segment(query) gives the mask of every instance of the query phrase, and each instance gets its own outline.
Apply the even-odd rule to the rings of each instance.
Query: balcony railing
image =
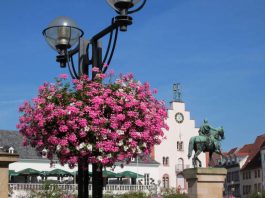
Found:
[[[32,191],[30,190],[40,191],[51,190],[57,188],[55,189],[60,189],[67,192],[73,192],[78,190],[78,188],[77,184],[52,184],[48,186],[48,187],[42,184],[36,183],[9,183],[9,188],[10,192],[21,191]],[[133,191],[139,191],[148,192],[152,189],[152,185],[122,185],[124,184],[119,185],[115,184],[116,185],[106,185],[103,189],[104,192],[124,193],[126,192]],[[89,185],[89,191],[93,190],[92,189],[92,185]]]

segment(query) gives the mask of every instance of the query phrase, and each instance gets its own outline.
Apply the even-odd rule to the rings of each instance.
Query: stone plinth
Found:
[[[0,197],[3,198],[8,198],[8,190],[9,172],[9,167],[8,169],[9,164],[14,162],[18,161],[19,157],[20,156],[16,154],[12,154],[4,152],[0,152]]]
[[[227,171],[225,168],[193,168],[189,169],[184,169],[183,174],[188,183],[188,197],[191,198],[223,198],[223,193],[225,177],[226,177]]]

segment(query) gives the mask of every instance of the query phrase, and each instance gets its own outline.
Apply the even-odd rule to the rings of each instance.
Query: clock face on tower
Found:
[[[182,113],[179,112],[175,114],[175,119],[177,123],[182,123],[184,121],[184,117]]]

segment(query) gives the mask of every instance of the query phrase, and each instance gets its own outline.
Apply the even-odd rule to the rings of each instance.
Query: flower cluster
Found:
[[[30,102],[26,102],[21,106],[19,110],[22,114],[17,127],[24,137],[24,145],[30,145],[40,152],[45,148],[47,151],[47,156],[51,161],[56,154],[62,165],[67,163],[71,167],[75,166],[79,159],[86,157],[90,163],[99,163],[105,166],[111,166],[117,161],[125,161],[130,162],[130,159],[139,155],[149,155],[153,146],[160,143],[164,135],[162,129],[169,127],[164,123],[167,113],[163,103],[155,99],[148,83],[141,84],[134,79],[132,74],[127,75],[121,75],[115,82],[108,84],[103,84],[102,79],[105,75],[98,75],[96,80],[90,81],[86,75],[82,76],[79,80],[75,79],[72,86],[67,82],[67,75],[60,75],[55,84],[46,83],[40,87],[38,96]]]

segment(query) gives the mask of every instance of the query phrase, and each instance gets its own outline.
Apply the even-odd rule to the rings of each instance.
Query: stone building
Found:
[[[227,174],[225,185],[225,195],[233,195],[236,197],[247,198],[250,194],[255,193],[261,192],[264,188],[263,182],[264,184],[265,165],[264,163],[265,157],[264,155],[265,135],[261,135],[256,138],[255,142],[251,144],[247,144],[240,148],[233,148],[228,152],[224,154],[225,158],[218,158],[216,166],[222,166],[226,168],[228,173]]]

